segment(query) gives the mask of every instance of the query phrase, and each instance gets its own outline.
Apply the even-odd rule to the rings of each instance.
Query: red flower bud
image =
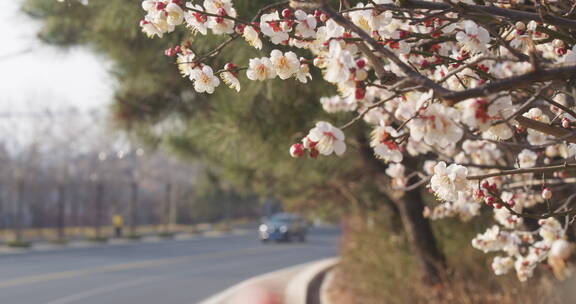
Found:
[[[302,157],[304,154],[304,149],[302,144],[298,143],[294,144],[290,147],[290,155],[295,158],[300,157]]]
[[[293,14],[291,10],[289,9],[283,9],[281,13],[283,17],[287,19],[293,16]]]

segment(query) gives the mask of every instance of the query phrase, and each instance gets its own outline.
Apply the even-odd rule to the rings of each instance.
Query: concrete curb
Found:
[[[285,304],[320,304],[320,290],[325,274],[337,264],[339,260],[338,258],[329,258],[315,262],[295,276],[287,285],[285,293]]]
[[[248,235],[253,231],[251,230],[240,228],[224,232],[213,230],[207,230],[197,234],[183,233],[176,234],[174,238],[170,239],[152,235],[143,237],[137,240],[121,238],[119,239],[112,238],[106,242],[94,242],[86,240],[81,240],[71,241],[65,244],[54,244],[47,242],[33,242],[30,247],[24,248],[15,248],[7,246],[0,246],[0,256],[7,255],[21,254],[33,252],[54,251],[70,248],[91,248],[109,246],[123,246],[141,243],[157,243],[162,242],[185,241],[195,239],[200,237],[213,238],[236,235]]]
[[[321,260],[298,265],[257,276],[241,282],[199,303],[200,304],[250,304],[259,302],[268,303],[299,304],[308,304],[309,293],[311,284],[320,276],[322,276],[338,262],[338,258],[329,258]]]

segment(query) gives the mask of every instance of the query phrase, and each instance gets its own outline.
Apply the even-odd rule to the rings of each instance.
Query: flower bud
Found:
[[[571,123],[570,124],[570,120],[568,118],[564,117],[563,119],[562,117],[562,127],[567,128],[569,128]]]
[[[166,49],[164,53],[165,55],[166,56],[171,57],[175,56],[177,52],[173,48],[169,48],[167,49]]]
[[[366,71],[362,69],[358,70],[357,70],[354,76],[354,80],[358,81],[362,81],[366,80],[368,75]]]
[[[356,100],[360,100],[364,99],[366,91],[365,88],[360,87],[355,89],[355,96]]]
[[[240,35],[242,35],[244,31],[245,25],[243,24],[237,24],[235,27],[235,32]]]
[[[543,199],[548,200],[552,198],[553,194],[551,189],[549,188],[545,188],[543,189],[541,194]]]
[[[553,42],[554,47],[559,48],[563,48],[565,45],[564,41],[563,41],[559,39],[555,39]]]
[[[481,201],[484,197],[485,195],[483,191],[479,189],[476,189],[474,192],[474,199],[478,201]]]
[[[236,67],[236,65],[232,63],[228,62],[230,63],[226,63],[224,67],[224,69],[230,71],[235,69]]]
[[[523,22],[519,21],[515,24],[515,28],[518,30],[523,31],[526,29],[526,25]]]
[[[304,154],[304,148],[302,144],[298,143],[294,144],[290,147],[290,155],[295,158],[302,157]]]
[[[495,199],[495,198],[491,196],[487,196],[484,200],[486,204],[492,207],[494,205]]]
[[[282,13],[282,17],[287,18],[289,18],[293,16],[292,11],[289,9],[284,9],[283,11],[282,9],[281,15]]]
[[[157,2],[156,3],[156,10],[162,10],[166,8],[166,4],[160,1],[159,1]]]

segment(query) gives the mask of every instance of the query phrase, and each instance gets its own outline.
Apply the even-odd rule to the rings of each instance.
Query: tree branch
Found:
[[[500,176],[521,174],[528,173],[548,173],[552,172],[568,170],[572,170],[576,169],[576,163],[566,163],[562,165],[549,166],[543,167],[525,168],[505,170],[501,170],[497,172],[481,175],[468,176],[467,179],[470,180],[480,180],[492,177]]]
[[[544,123],[531,119],[527,118],[523,116],[517,116],[515,119],[520,125],[526,128],[533,129],[543,133],[549,135],[556,137],[556,138],[561,137],[565,138],[565,141],[572,143],[576,143],[576,133],[566,129],[552,126],[546,123]]]

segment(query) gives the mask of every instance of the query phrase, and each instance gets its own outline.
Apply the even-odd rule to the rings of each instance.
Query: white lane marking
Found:
[[[152,277],[154,278],[147,277],[149,278],[143,278],[136,280],[118,283],[111,285],[104,286],[97,288],[70,295],[48,302],[43,304],[67,304],[76,302],[80,300],[123,289],[145,284],[156,282],[161,280],[164,278]]]

